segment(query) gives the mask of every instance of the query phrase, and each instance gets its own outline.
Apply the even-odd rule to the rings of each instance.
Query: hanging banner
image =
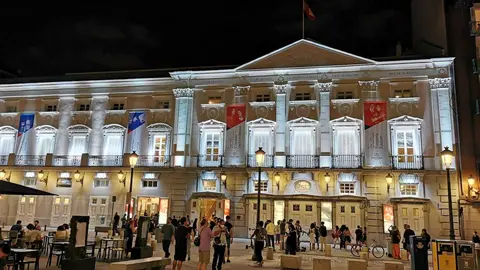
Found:
[[[388,146],[387,119],[387,102],[383,101],[365,101],[364,106],[365,139],[365,167],[386,167],[390,166],[390,162]]]
[[[225,159],[224,160],[226,165],[245,165],[245,146],[246,104],[234,104],[227,106],[227,126]]]
[[[34,113],[24,113],[20,115],[19,130],[18,128],[17,140],[18,144],[17,145],[17,154],[20,155],[28,155],[29,147],[28,143],[31,137],[35,135],[32,135],[33,131],[32,129],[34,125],[35,115]]]
[[[383,210],[384,228],[384,233],[388,234],[390,229],[391,231],[391,227],[394,226],[394,214],[393,205],[385,204],[383,206]]]
[[[130,112],[129,117],[128,129],[127,142],[127,146],[126,150],[130,153],[134,151],[138,154],[146,154],[144,153],[140,153],[142,148],[141,147],[143,136],[145,132],[146,127],[145,122],[146,115],[144,111],[133,111],[135,112]]]

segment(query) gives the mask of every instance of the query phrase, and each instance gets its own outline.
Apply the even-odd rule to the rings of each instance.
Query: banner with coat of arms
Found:
[[[225,163],[228,165],[245,165],[245,141],[246,119],[246,104],[233,104],[228,106],[226,111],[227,115],[226,120],[227,124],[226,139],[226,146]]]
[[[383,101],[364,101],[364,113],[365,135],[365,166],[370,167],[386,167],[390,166],[388,142],[389,142],[387,128],[388,128],[387,121],[387,102]]]

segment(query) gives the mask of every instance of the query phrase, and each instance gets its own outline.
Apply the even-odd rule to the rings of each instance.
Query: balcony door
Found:
[[[271,167],[273,159],[272,160],[273,150],[274,138],[272,129],[264,128],[252,128],[251,130],[248,163],[249,167],[259,167],[256,163],[255,152],[261,147],[265,154],[264,167]]]
[[[317,166],[318,162],[316,155],[316,138],[315,129],[312,125],[312,127],[297,127],[293,129],[291,133],[290,144],[290,154],[288,160],[288,166],[292,168],[313,168]]]
[[[356,168],[361,165],[360,152],[360,136],[358,128],[354,126],[348,127],[338,127],[334,128],[333,133],[333,168]]]
[[[422,148],[421,137],[421,125],[422,119],[407,116],[403,116],[390,120],[389,119],[391,134],[391,147],[393,167],[397,169],[419,169],[423,168]]]

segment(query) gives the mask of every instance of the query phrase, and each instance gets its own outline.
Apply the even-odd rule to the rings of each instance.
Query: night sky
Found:
[[[209,66],[238,66],[302,38],[302,0],[245,0],[236,2],[230,1],[188,1],[158,1],[153,5],[103,7],[99,5],[59,7],[0,8],[0,69],[22,77],[55,76],[68,73],[170,68]],[[316,17],[315,21],[305,20],[305,37],[335,48],[365,57],[381,57],[394,55],[396,43],[400,41],[405,49],[411,46],[410,0],[307,0]],[[175,2],[167,4],[162,2]]]

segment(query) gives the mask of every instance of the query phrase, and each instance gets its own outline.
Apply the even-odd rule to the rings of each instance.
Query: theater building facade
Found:
[[[0,222],[10,226],[18,219],[26,223],[38,219],[43,225],[54,226],[67,222],[72,215],[89,215],[94,226],[108,226],[113,213],[125,213],[126,198],[131,198],[134,215],[159,213],[161,223],[165,223],[167,217],[188,215],[192,218],[231,215],[239,236],[247,236],[248,228],[254,228],[258,206],[263,220],[295,219],[306,227],[313,222],[324,221],[328,227],[345,224],[352,229],[358,225],[367,227],[371,238],[382,241],[389,226],[408,224],[419,234],[424,227],[434,237],[448,237],[447,181],[440,154],[444,146],[456,150],[455,129],[452,98],[454,91],[453,58],[443,58],[385,62],[373,61],[306,40],[301,40],[233,69],[171,72],[167,77],[79,80],[67,78],[45,82],[14,82],[0,85],[0,159],[2,179],[54,193],[53,197],[3,195],[0,201]],[[456,235],[472,233],[463,226],[475,223],[475,212],[465,216],[459,210],[467,201],[461,200],[467,185],[457,182],[456,162],[452,166],[453,211]],[[127,195],[130,183],[129,155],[133,150],[140,156],[133,172],[133,194]],[[260,171],[254,155],[260,146],[265,153],[265,160]],[[257,205],[257,189],[261,188],[261,204]],[[392,175],[391,183],[387,183],[386,175]]]

